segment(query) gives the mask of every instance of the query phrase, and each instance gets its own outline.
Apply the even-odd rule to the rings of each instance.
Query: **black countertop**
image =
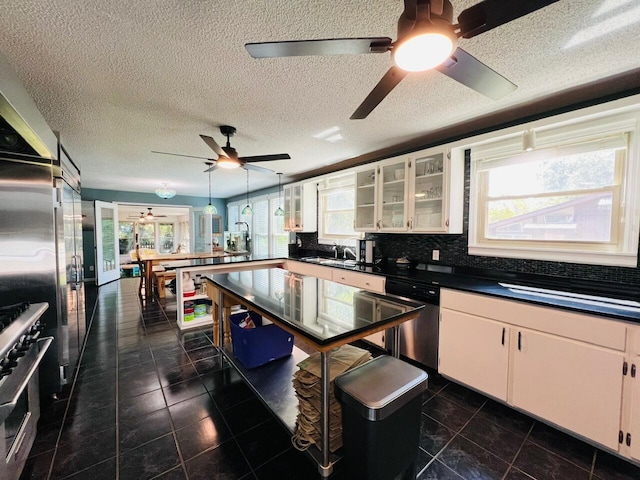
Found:
[[[243,282],[242,272],[218,273],[210,272],[205,277],[222,289],[244,299],[247,306],[270,313],[273,320],[278,321],[320,346],[331,345],[359,334],[363,336],[374,328],[413,316],[420,310],[424,308],[424,304],[392,295],[382,295],[332,281],[290,272],[282,268],[252,269],[253,274],[261,278],[260,286]],[[377,300],[384,302],[385,309],[374,308]]]
[[[332,268],[339,268],[384,276],[388,279],[408,282],[418,285],[435,286],[535,304],[606,317],[640,323],[640,288],[632,286],[565,278],[507,272],[493,272],[476,269],[459,269],[437,266],[431,267],[443,271],[423,270],[412,268],[407,270],[399,269],[394,265],[383,265],[377,266],[347,266],[331,265]],[[544,292],[533,292],[517,288],[518,286],[544,289]],[[610,303],[612,299],[625,300],[630,305],[614,305]],[[580,299],[575,294],[590,297]],[[303,256],[291,259],[302,260]]]
[[[540,275],[534,275],[510,272],[498,272],[467,268],[458,268],[435,266],[425,266],[444,271],[422,270],[412,268],[405,270],[398,269],[394,264],[383,264],[379,266],[350,266],[330,265],[331,268],[343,268],[348,270],[384,276],[388,279],[410,282],[419,285],[432,285],[440,287],[520,301],[622,320],[640,323],[640,287],[618,284]],[[288,260],[282,257],[266,255],[260,255],[239,256],[164,262],[161,265],[168,269],[214,265],[234,264],[262,260]],[[537,293],[503,286],[505,284],[517,286],[542,288],[550,291]],[[609,299],[621,299],[638,305],[610,305]],[[602,300],[587,298],[569,298],[568,293],[602,298]],[[291,260],[301,260],[308,255],[290,256]]]

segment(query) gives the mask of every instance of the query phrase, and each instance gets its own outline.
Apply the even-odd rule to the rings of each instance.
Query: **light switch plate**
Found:
[[[440,258],[439,251],[440,250],[433,250],[432,253],[432,260],[437,261],[439,261],[439,256]]]

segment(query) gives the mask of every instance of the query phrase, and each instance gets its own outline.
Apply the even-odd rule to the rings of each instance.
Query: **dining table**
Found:
[[[153,267],[170,260],[185,260],[200,259],[215,258],[242,255],[246,255],[250,252],[244,251],[238,251],[230,252],[219,250],[221,251],[205,252],[175,253],[146,253],[140,250],[138,258],[143,264],[143,270],[145,290],[145,296],[149,297],[152,295],[153,273]]]

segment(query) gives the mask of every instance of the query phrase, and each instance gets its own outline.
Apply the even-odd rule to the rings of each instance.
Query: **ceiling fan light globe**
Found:
[[[402,69],[411,72],[416,72],[428,70],[438,66],[451,56],[455,48],[455,43],[451,36],[443,32],[429,32],[418,34],[410,37],[403,41],[393,49],[393,58],[396,65]]]
[[[216,163],[216,167],[227,169],[231,169],[238,168],[240,165],[239,160],[226,157],[219,157]]]

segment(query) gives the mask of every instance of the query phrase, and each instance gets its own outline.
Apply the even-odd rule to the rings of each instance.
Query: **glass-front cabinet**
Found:
[[[379,162],[356,171],[356,207],[355,230],[369,232],[448,233],[462,233],[463,194],[464,182],[464,152],[457,152],[452,158],[446,146],[416,152],[408,156],[397,157]]]
[[[285,217],[284,230],[296,232],[313,232],[317,231],[317,187],[315,182],[305,182],[284,186],[284,203]]]
[[[420,151],[413,154],[411,159],[409,194],[409,231],[420,233],[462,233],[463,194],[464,182],[464,153],[460,152],[452,156],[450,150],[444,147]]]
[[[376,223],[377,219],[376,210],[376,174],[377,168],[375,165],[356,171],[356,179],[355,204],[356,208],[354,229],[357,231],[372,231],[376,229]]]
[[[379,224],[378,222],[379,230],[391,232],[396,231],[406,231],[408,226],[407,221],[407,181],[408,161],[407,157],[400,157],[379,163],[379,178],[380,192],[378,200]]]
[[[410,226],[413,231],[433,231],[442,228],[443,222],[443,214],[446,203],[444,195],[446,191],[444,179],[444,160],[445,154],[443,150],[416,157],[413,162],[413,173],[411,177],[412,207]]]

